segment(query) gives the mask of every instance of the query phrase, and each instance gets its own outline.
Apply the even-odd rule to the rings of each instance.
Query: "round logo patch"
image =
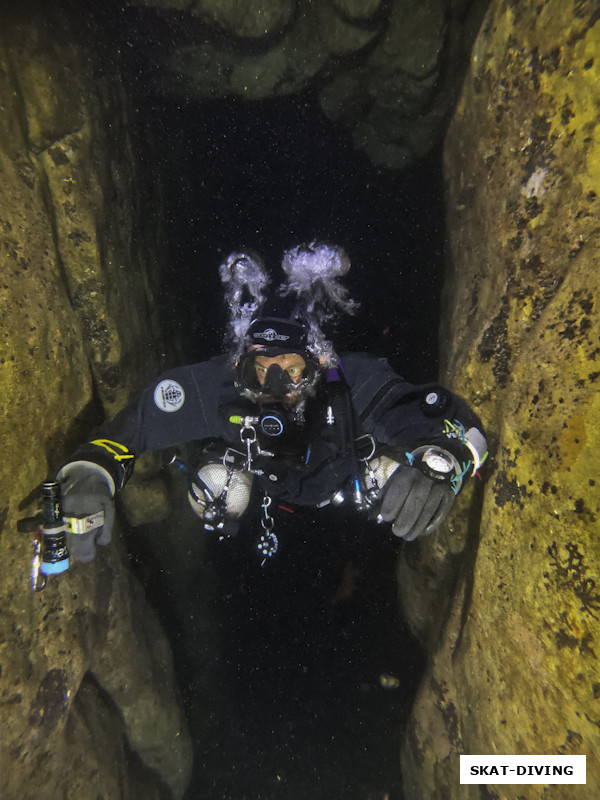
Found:
[[[275,416],[269,415],[265,415],[261,421],[261,428],[266,435],[273,437],[281,435],[283,432],[283,422]]]
[[[154,393],[154,402],[159,409],[166,412],[174,412],[179,410],[185,402],[185,394],[181,385],[175,381],[171,380],[162,380],[156,387]]]

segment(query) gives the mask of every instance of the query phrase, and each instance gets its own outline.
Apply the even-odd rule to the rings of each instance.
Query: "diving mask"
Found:
[[[308,353],[286,352],[278,348],[256,348],[244,354],[238,363],[238,373],[245,395],[255,400],[296,400],[306,396],[315,384],[318,376],[317,365]]]

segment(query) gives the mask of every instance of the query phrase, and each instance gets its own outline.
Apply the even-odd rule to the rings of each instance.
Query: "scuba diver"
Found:
[[[276,552],[278,545],[271,509],[273,503],[319,507],[345,500],[380,523],[390,523],[394,535],[410,541],[437,529],[470,475],[475,474],[487,456],[487,445],[480,421],[463,400],[437,384],[413,385],[398,376],[384,360],[365,354],[337,354],[321,327],[340,312],[354,313],[357,307],[339,281],[351,265],[343,248],[315,242],[287,250],[281,263],[287,280],[269,292],[269,278],[261,258],[249,251],[231,253],[219,269],[230,313],[229,352],[204,362],[172,369],[157,378],[136,400],[101,427],[91,441],[78,448],[56,476],[62,485],[64,515],[80,519],[101,519],[101,526],[79,525],[68,537],[74,561],[92,561],[96,546],[109,543],[114,516],[113,497],[132,475],[136,458],[142,453],[199,443],[200,459],[190,468],[176,455],[172,461],[189,476],[189,503],[206,528],[225,536],[234,535],[252,498],[262,494],[262,532],[257,547],[264,560]]]

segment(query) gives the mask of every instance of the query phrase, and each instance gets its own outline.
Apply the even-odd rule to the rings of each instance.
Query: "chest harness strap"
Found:
[[[370,462],[376,450],[376,441],[372,435],[361,433],[360,421],[355,412],[349,387],[340,361],[337,367],[328,370],[325,377],[325,393],[327,400],[326,425],[336,425],[336,439],[341,454],[349,459],[351,464],[352,480],[351,494],[354,504],[359,511],[369,510],[378,496],[379,488],[374,472],[370,466]],[[345,498],[343,490],[339,490],[333,497],[331,503],[340,504]]]

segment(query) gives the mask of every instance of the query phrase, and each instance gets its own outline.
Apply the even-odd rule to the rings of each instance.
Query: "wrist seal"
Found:
[[[114,441],[106,439],[96,439],[78,448],[62,469],[66,469],[69,464],[76,462],[85,462],[96,466],[107,473],[114,485],[114,491],[120,490],[132,475],[135,461],[135,456],[126,446]]]

